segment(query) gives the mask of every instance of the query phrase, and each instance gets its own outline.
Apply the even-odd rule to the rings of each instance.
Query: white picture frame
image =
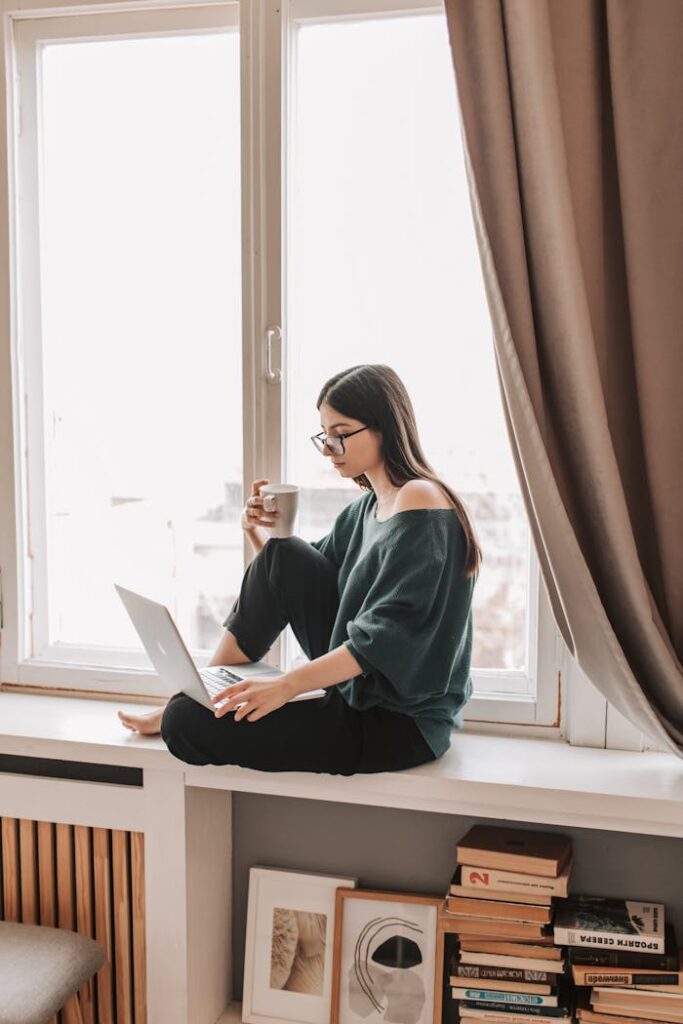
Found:
[[[246,1024],[329,1024],[331,1004],[336,891],[340,887],[355,889],[357,882],[355,878],[254,865],[250,870],[243,986],[242,1021]]]

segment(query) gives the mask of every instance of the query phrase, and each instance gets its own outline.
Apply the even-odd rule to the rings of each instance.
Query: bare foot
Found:
[[[164,708],[159,708],[147,714],[132,714],[122,711],[117,712],[120,719],[123,725],[130,730],[145,735],[155,735],[160,733],[160,726]]]

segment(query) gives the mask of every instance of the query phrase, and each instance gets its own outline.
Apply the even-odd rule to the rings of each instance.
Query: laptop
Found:
[[[255,676],[276,678],[285,674],[280,670],[261,662],[227,666],[213,666],[202,669],[196,667],[171,615],[165,606],[119,585],[114,584],[150,659],[170,696],[177,692],[182,692],[212,711],[224,704],[228,698],[216,703],[211,701],[211,697],[232,684],[243,681]],[[298,694],[292,700],[313,699],[325,696],[327,691],[323,689],[316,689]]]

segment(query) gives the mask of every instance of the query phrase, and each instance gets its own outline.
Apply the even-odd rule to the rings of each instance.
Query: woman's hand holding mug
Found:
[[[247,499],[240,521],[241,528],[247,533],[251,532],[258,526],[267,528],[275,525],[279,512],[275,510],[266,512],[264,508],[264,498],[260,495],[259,488],[264,485],[269,483],[268,479],[264,479],[253,482],[251,494]]]

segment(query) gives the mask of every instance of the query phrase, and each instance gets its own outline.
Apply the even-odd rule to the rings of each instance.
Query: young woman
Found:
[[[472,595],[481,562],[480,548],[463,502],[434,472],[421,449],[411,401],[398,375],[386,365],[359,365],[334,376],[324,385],[317,401],[322,430],[312,441],[343,477],[350,477],[365,493],[340,512],[329,535],[310,544],[297,537],[269,538],[263,527],[273,524],[276,513],[265,514],[256,480],[240,521],[256,554],[243,577],[240,593],[223,625],[227,628],[210,665],[233,665],[261,660],[288,622],[309,661],[277,678],[254,677],[220,692],[213,701],[227,701],[213,713],[182,693],[175,694],[164,708],[145,716],[118,713],[125,726],[146,735],[160,732],[172,754],[190,764],[231,764],[271,771],[294,770],[344,774],[397,770],[432,761],[449,749],[451,731],[471,693]],[[316,688],[327,689],[323,698],[291,701],[296,694]]]

